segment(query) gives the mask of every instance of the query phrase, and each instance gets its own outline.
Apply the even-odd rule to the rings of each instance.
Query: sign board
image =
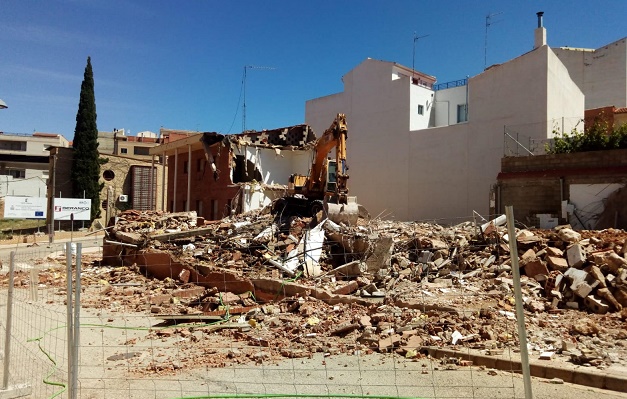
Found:
[[[4,196],[4,218],[11,219],[46,219],[47,198],[43,197],[30,197]]]
[[[54,220],[90,220],[91,214],[91,199],[59,198],[54,198]]]

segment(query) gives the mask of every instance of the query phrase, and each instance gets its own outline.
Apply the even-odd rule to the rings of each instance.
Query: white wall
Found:
[[[406,75],[402,75],[409,88],[410,103],[409,108],[410,123],[409,130],[415,130],[428,128],[430,124],[431,116],[433,109],[434,91],[431,89],[420,85],[410,84],[410,77]],[[421,115],[417,112],[420,104],[423,108],[423,114]]]
[[[372,215],[405,220],[437,220],[442,223],[456,223],[471,218],[474,210],[488,217],[490,190],[500,170],[500,161],[504,153],[504,125],[530,125],[524,133],[532,138],[545,139],[551,134],[548,119],[560,116],[583,116],[583,94],[569,78],[567,71],[546,45],[506,63],[493,67],[468,80],[469,122],[434,128],[409,131],[410,112],[406,104],[410,101],[408,85],[403,79],[391,80],[390,64],[368,59],[344,76],[345,89],[342,96],[327,97],[307,102],[306,121],[313,126],[321,121],[314,119],[326,113],[332,115],[344,106],[347,111],[349,138],[347,145],[350,170],[349,186],[351,193],[357,195],[358,202],[366,206]],[[466,87],[460,87],[456,90],[444,91],[442,98],[451,98],[451,123],[456,122],[457,106],[453,112],[453,103],[466,103]]]
[[[0,196],[12,195],[19,196],[46,197],[47,193],[46,179],[40,175],[27,174],[27,177],[23,179],[15,179],[11,176],[4,175],[0,176]]]
[[[570,77],[569,71],[552,50],[548,52],[548,64],[547,71],[548,75],[547,102],[547,123],[546,128],[549,133],[555,128],[552,121],[561,120],[559,128],[564,132],[571,132],[577,125],[580,131],[584,127],[580,123],[585,109],[585,98],[584,94],[576,83]],[[542,136],[539,138],[546,138]]]
[[[614,42],[595,50],[570,48],[558,48],[552,49],[569,70],[571,77],[585,94],[585,109],[592,109],[606,106],[627,107],[627,38],[623,38]]]
[[[348,132],[347,149],[348,179],[349,194],[357,196],[357,201],[362,204],[375,216],[382,212],[386,217],[404,220],[407,216],[408,198],[409,159],[408,144],[410,93],[410,82],[408,77],[393,80],[394,63],[367,59],[343,77],[344,90],[342,94],[308,101],[306,105],[306,123],[313,127],[317,134],[329,126],[338,112],[346,113]]]
[[[452,125],[457,123],[457,109],[458,105],[466,104],[467,100],[467,85],[446,89],[435,91],[435,117],[434,119],[436,127]]]
[[[260,172],[263,178],[262,183],[270,185],[278,184],[287,186],[290,175],[294,173],[307,175],[311,163],[312,151],[294,150],[295,151],[282,150],[278,153],[273,149],[250,146],[244,146],[240,149],[236,148],[234,151],[236,155],[244,155],[247,160],[253,163]]]

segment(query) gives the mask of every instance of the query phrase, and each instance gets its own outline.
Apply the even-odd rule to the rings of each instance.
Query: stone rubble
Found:
[[[281,358],[311,357],[316,351],[324,354],[390,352],[409,358],[425,357],[423,347],[436,346],[477,349],[490,356],[518,349],[512,270],[506,227],[500,222],[478,226],[468,221],[448,228],[437,224],[375,220],[348,227],[324,220],[293,217],[285,221],[259,211],[216,221],[204,221],[192,212],[176,213],[125,211],[107,231],[103,259],[84,266],[83,285],[97,288],[83,295],[83,307],[119,312],[143,312],[165,320],[186,320],[194,323],[153,330],[144,339],[173,339],[179,350],[176,359],[163,354],[159,363],[144,364],[140,358],[127,359],[147,372],[165,373],[187,365],[216,367],[249,361],[259,363]],[[627,233],[621,230],[574,231],[568,226],[559,226],[552,230],[518,229],[516,233],[528,342],[532,357],[553,363],[558,358],[582,365],[604,368],[613,364],[626,365],[627,353]],[[50,269],[40,273],[40,284],[63,286],[63,272]],[[308,239],[315,224],[322,228],[325,240],[321,246]],[[152,253],[167,254],[170,260],[159,265],[149,262]],[[17,274],[16,284],[28,284],[28,275]]]

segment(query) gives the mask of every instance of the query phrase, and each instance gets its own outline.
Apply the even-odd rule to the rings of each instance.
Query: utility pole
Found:
[[[415,31],[413,37],[413,44],[412,63],[412,84],[415,77],[415,53],[416,43],[418,40],[429,36],[430,35],[417,36]]]
[[[487,57],[488,37],[488,28],[494,23],[501,22],[499,21],[492,22],[493,17],[498,15],[503,14],[503,12],[499,12],[497,13],[491,13],[487,15],[486,16],[485,29],[485,33],[484,54],[484,71],[487,67]]]
[[[242,132],[246,132],[246,91],[247,71],[248,69],[269,70],[274,70],[277,68],[264,66],[244,65],[243,84],[242,82],[243,88],[243,94],[242,117]]]

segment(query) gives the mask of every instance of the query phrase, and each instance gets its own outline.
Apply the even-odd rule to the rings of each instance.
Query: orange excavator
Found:
[[[289,179],[287,195],[275,201],[273,205],[273,213],[280,213],[297,214],[305,216],[314,216],[322,211],[326,217],[335,222],[341,222],[352,225],[356,224],[359,214],[360,208],[353,197],[349,197],[347,183],[349,177],[346,159],[346,151],[347,129],[346,118],[344,114],[338,114],[332,124],[314,144],[314,156],[308,176],[297,174],[292,174]],[[335,148],[335,159],[328,158],[328,154]]]

